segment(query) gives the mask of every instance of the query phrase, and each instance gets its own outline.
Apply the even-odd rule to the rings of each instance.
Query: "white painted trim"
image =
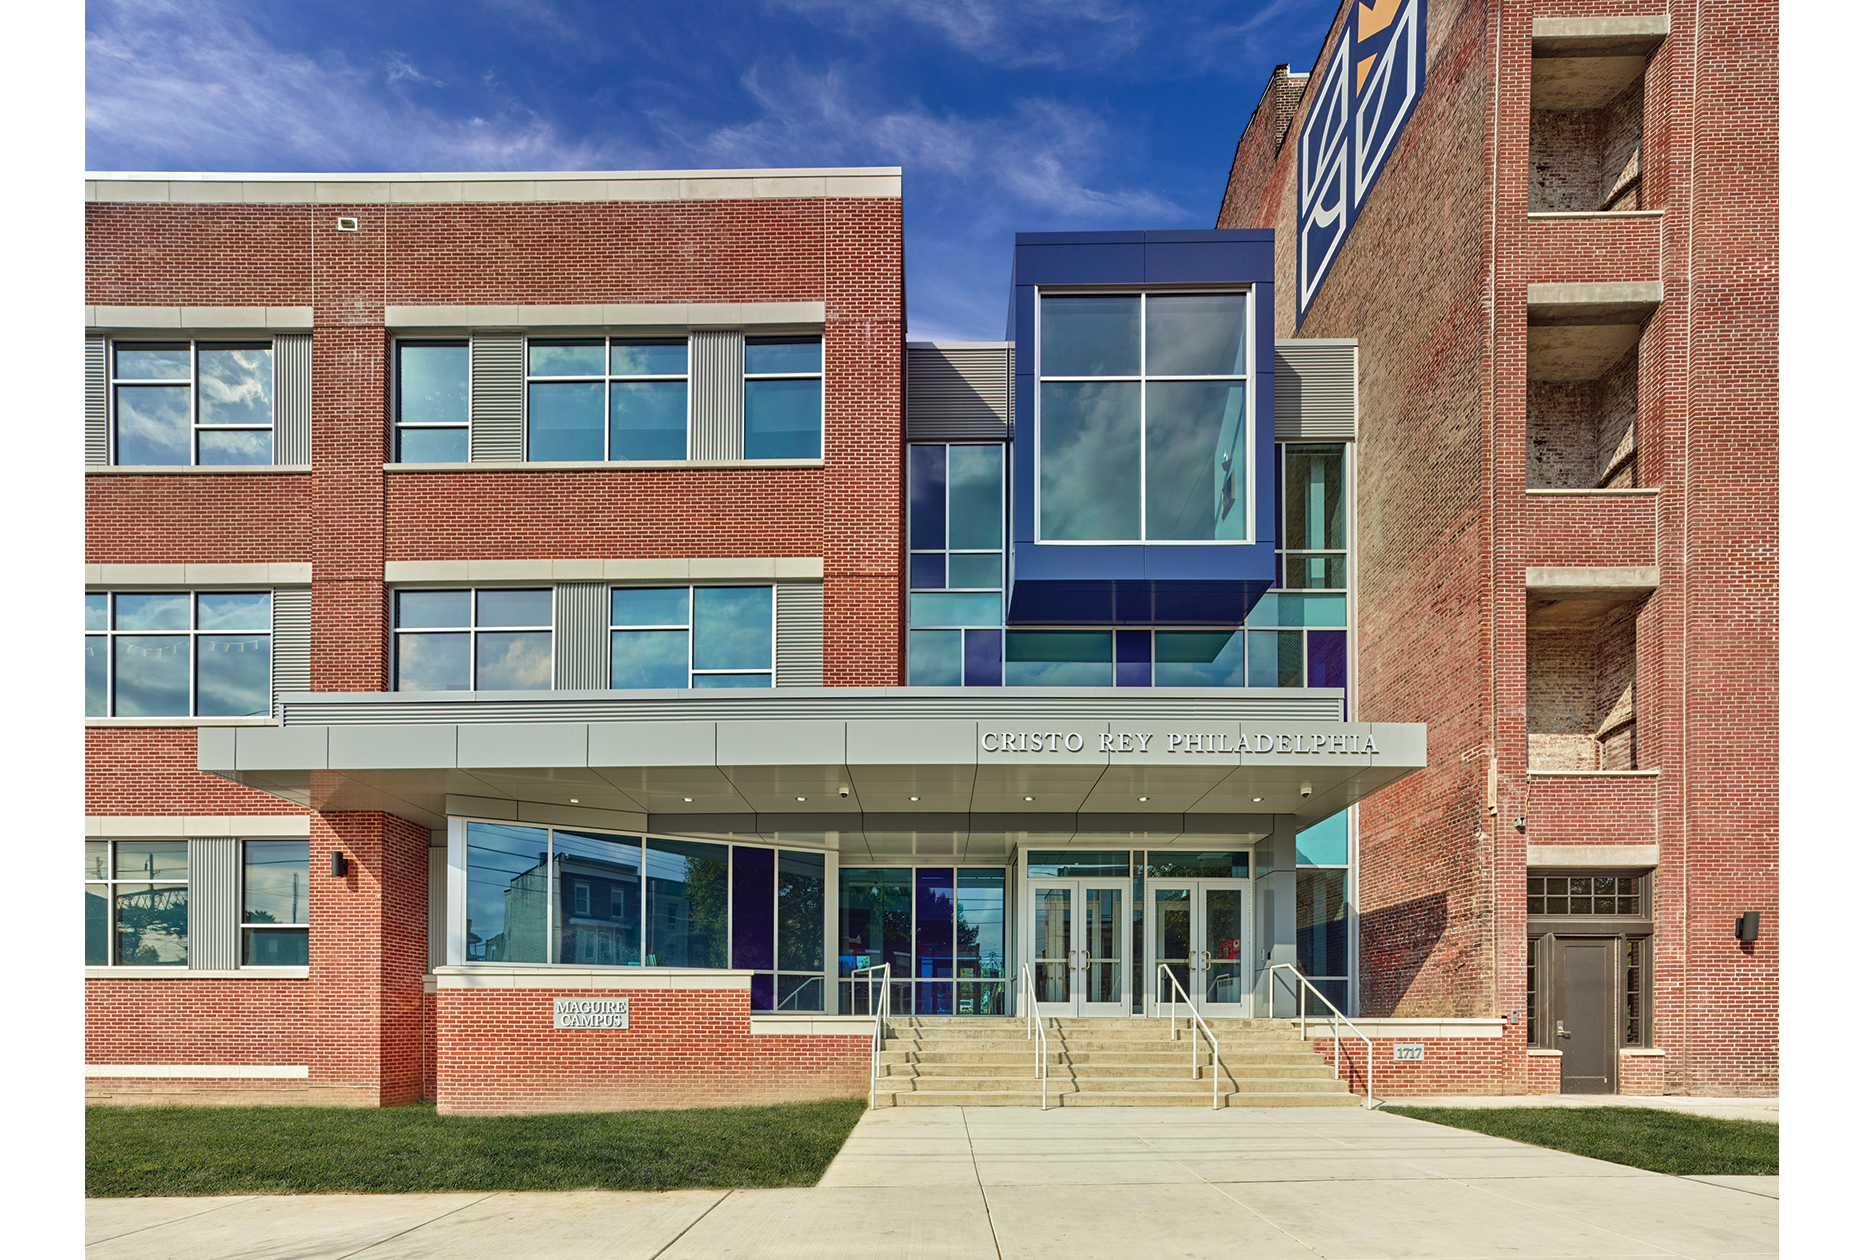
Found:
[[[1637,1048],[1623,1047],[1618,1050],[1621,1057],[1665,1057],[1666,1051],[1661,1048]]]
[[[749,1021],[750,1035],[859,1036],[872,1038],[874,1022],[872,1016],[842,1015],[807,1015],[752,1014]]]
[[[192,980],[258,979],[263,980],[303,980],[309,978],[309,966],[238,969],[192,969],[173,967],[152,967],[119,966],[115,967],[85,967],[85,979]]]
[[[260,1066],[256,1065],[109,1065],[85,1064],[86,1078],[149,1078],[172,1079],[227,1078],[252,1079],[309,1079],[308,1065]]]
[[[321,204],[340,205],[513,202],[731,200],[741,199],[901,197],[901,168],[894,167],[574,172],[371,173],[367,174],[171,172],[86,172],[84,190],[85,201],[194,204]],[[362,215],[364,232],[373,225]]]
[[[1654,867],[1660,864],[1660,846],[1656,844],[1531,844],[1527,846],[1526,862],[1529,867]]]
[[[1524,491],[1528,497],[1658,497],[1661,487],[1630,487],[1620,488],[1588,489],[1584,488],[1531,488]]]
[[[153,331],[191,333],[201,331],[267,333],[312,331],[314,322],[314,308],[310,306],[232,307],[150,306],[85,306],[85,324],[88,332],[104,332],[121,330],[145,333]]]
[[[1429,1038],[1442,1039],[1501,1039],[1508,1022],[1503,1018],[1372,1018],[1356,1017],[1351,1021],[1357,1029],[1373,1039]],[[1307,1025],[1306,1040],[1331,1040],[1333,1035],[1329,1023],[1310,1014]],[[1342,1039],[1352,1038],[1355,1034],[1342,1022],[1339,1027]]]
[[[733,581],[822,580],[825,571],[822,557],[756,557],[746,558],[445,560],[385,562],[384,581],[393,584],[417,582],[567,581]]]
[[[308,474],[312,472],[312,465],[86,465],[84,471],[87,476],[140,475],[199,475]]]
[[[610,329],[636,331],[643,329],[691,330],[718,327],[756,329],[768,327],[820,331],[826,320],[826,304],[818,300],[734,303],[622,303],[571,305],[429,305],[387,306],[384,321],[388,328],[398,331],[413,329]]]
[[[86,838],[197,838],[220,837],[256,838],[277,837],[309,837],[311,820],[309,814],[279,814],[275,815],[203,816],[136,816],[90,815],[85,820]]]
[[[1663,209],[1653,210],[1600,211],[1570,212],[1527,212],[1526,217],[1530,219],[1603,219],[1636,218],[1661,218],[1664,213]]]
[[[167,586],[252,585],[288,586],[311,585],[313,578],[313,564],[306,562],[264,562],[260,563],[198,564],[85,564],[84,579],[88,587],[115,587],[139,585]]]
[[[1526,1050],[1527,1057],[1562,1057],[1564,1052],[1558,1049],[1535,1048],[1531,1047]]]
[[[1661,771],[1657,769],[1619,770],[1542,770],[1529,768],[1528,772],[1529,778],[1654,778],[1660,776]]]
[[[254,726],[273,726],[279,724],[276,719],[268,717],[218,718],[201,718],[176,717],[172,718],[87,718],[84,723],[87,728],[180,728]]]
[[[703,470],[710,469],[821,468],[826,466],[824,459],[741,459],[734,460],[594,461],[492,461],[433,463],[391,463],[382,465],[387,473],[482,472],[604,470]]]
[[[472,964],[435,968],[436,990],[496,989],[567,990],[749,990],[753,972],[711,969],[623,967],[592,969],[550,965]]]

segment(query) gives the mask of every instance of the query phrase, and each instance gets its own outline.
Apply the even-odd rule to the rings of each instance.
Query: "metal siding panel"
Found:
[[[279,709],[277,698],[281,693],[310,691],[311,628],[310,624],[311,592],[308,587],[277,588],[273,592],[272,684],[275,714]]]
[[[823,685],[823,586],[812,584],[781,584],[776,587],[776,687],[795,686],[819,687]]]
[[[189,895],[188,905],[188,969],[230,969],[239,966],[239,841],[227,837],[188,839]]]
[[[918,441],[1008,441],[1010,420],[1010,370],[1008,349],[948,349],[933,347],[908,348],[907,438]]]
[[[85,463],[89,465],[105,465],[110,462],[108,404],[108,346],[105,338],[86,336],[85,341],[85,424],[84,429]]]
[[[1279,342],[1275,346],[1275,437],[1280,440],[1355,440],[1357,425],[1357,348],[1356,344]]]
[[[562,690],[599,690],[609,688],[610,664],[607,648],[608,632],[608,584],[593,582],[556,583],[554,649],[556,688]]]
[[[474,462],[516,462],[524,460],[524,439],[525,339],[520,333],[481,333],[472,335],[470,352],[471,394],[470,460]]]
[[[311,337],[303,333],[275,336],[274,345],[277,399],[274,463],[290,465],[308,465],[311,461],[312,373]]]
[[[744,399],[744,333],[738,330],[694,331],[690,336],[690,383],[691,413],[690,458],[697,460],[740,459],[743,451]]]

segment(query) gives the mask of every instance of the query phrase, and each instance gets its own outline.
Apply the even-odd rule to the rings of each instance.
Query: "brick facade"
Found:
[[[1295,157],[1310,98],[1297,107],[1285,142],[1270,110],[1260,107],[1240,141],[1218,227],[1276,227],[1282,335],[1359,339],[1359,717],[1429,722],[1432,765],[1362,805],[1360,818],[1361,1009],[1371,1016],[1501,1016],[1524,1005],[1527,844],[1657,844],[1653,1045],[1665,1054],[1624,1057],[1624,1091],[1711,1094],[1778,1092],[1777,7],[1651,5],[1601,0],[1490,4],[1432,0],[1424,94],[1298,332],[1294,329]],[[1627,358],[1594,382],[1528,381],[1527,285],[1662,280],[1664,297]],[[1642,84],[1583,114],[1533,108],[1534,20],[1668,13]],[[1660,587],[1613,627],[1577,632],[1530,629],[1524,570],[1539,565],[1659,566]],[[1611,725],[1635,696],[1635,745],[1546,751],[1561,768],[1647,769],[1652,777],[1533,778],[1538,726],[1562,703],[1573,735]],[[1545,1082],[1552,1055],[1511,1062],[1497,1078],[1510,1090]],[[1357,5],[1344,4],[1315,64],[1317,82]],[[1762,912],[1761,941],[1737,943],[1732,926],[1743,909]],[[1534,212],[1600,209],[1642,213],[1536,219]],[[1490,758],[1498,787],[1492,811],[1486,798]]]

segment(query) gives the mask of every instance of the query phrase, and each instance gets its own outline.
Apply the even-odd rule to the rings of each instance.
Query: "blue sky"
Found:
[[[1000,339],[1012,234],[1019,231],[1213,226],[1234,144],[1276,62],[1309,68],[1336,7],[1326,0],[1136,3],[1096,0],[681,0],[653,4],[578,0],[340,0],[294,5],[192,0],[90,0],[86,12],[86,168],[98,171],[343,171],[617,169],[893,165],[904,167],[909,334],[916,339]]]

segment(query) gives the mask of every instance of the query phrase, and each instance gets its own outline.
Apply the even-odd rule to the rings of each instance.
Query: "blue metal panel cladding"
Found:
[[[1013,384],[1016,412],[1026,418],[1013,437],[1011,466],[1011,548],[1007,621],[1012,625],[1239,624],[1273,580],[1277,528],[1274,487],[1274,234],[1270,229],[1154,232],[1017,234],[1007,336],[1016,346]],[[1150,285],[1250,286],[1253,292],[1251,401],[1253,409],[1253,541],[1249,543],[1042,543],[1037,532],[1037,288],[1135,288]]]

